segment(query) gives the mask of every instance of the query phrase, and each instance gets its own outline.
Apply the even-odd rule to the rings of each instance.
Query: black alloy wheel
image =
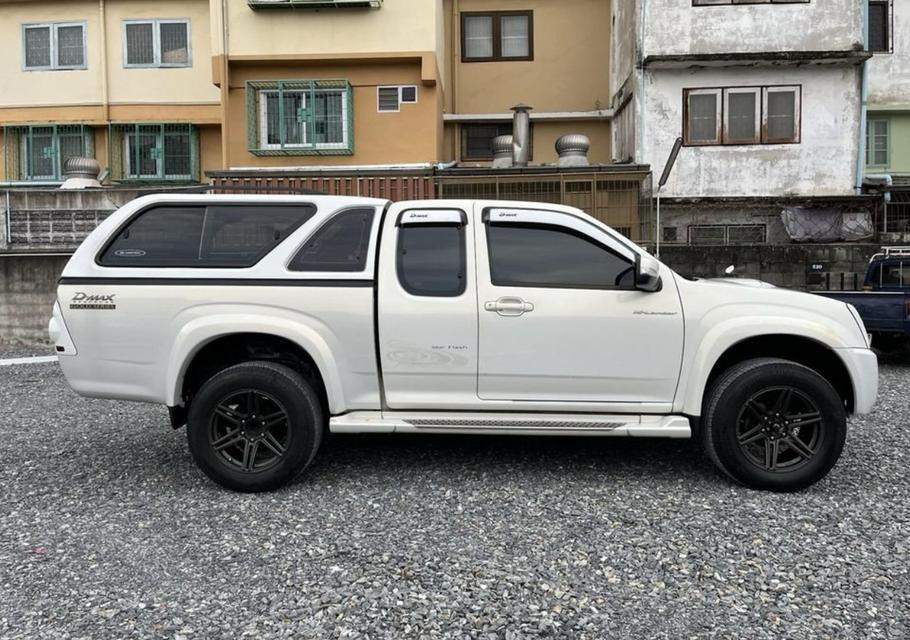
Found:
[[[739,446],[746,458],[761,469],[769,471],[792,471],[808,464],[819,451],[823,435],[822,415],[818,407],[805,393],[792,387],[782,386],[765,389],[750,397],[740,411],[737,421],[737,434]]]
[[[796,491],[806,488],[824,477],[839,459],[846,439],[846,409],[844,401],[828,380],[812,369],[794,362],[776,358],[758,358],[738,363],[718,376],[705,395],[701,435],[706,452],[719,469],[734,480],[753,488],[781,491]]]
[[[247,472],[256,472],[266,469],[275,464],[287,453],[290,442],[290,435],[287,411],[279,401],[263,390],[250,389],[231,393],[216,405],[211,417],[208,442],[224,463]]]
[[[269,361],[252,361],[229,367],[215,374],[203,384],[190,403],[187,424],[188,444],[194,459],[203,472],[222,486],[239,491],[250,492],[274,490],[292,480],[308,466],[319,448],[326,426],[325,412],[318,395],[309,381],[288,366]]]

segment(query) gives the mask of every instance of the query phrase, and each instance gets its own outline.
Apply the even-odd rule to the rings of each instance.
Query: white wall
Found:
[[[869,75],[869,106],[910,106],[910,0],[894,0],[893,33],[894,53],[876,53],[868,63]]]
[[[646,4],[646,30],[644,56],[745,52],[846,50],[858,47],[863,41],[862,14],[860,0],[812,0],[808,3],[693,6],[691,0],[644,0]],[[908,0],[895,0],[902,4]],[[625,3],[631,0],[616,0]]]
[[[676,137],[683,134],[683,88],[773,85],[802,85],[802,126],[800,143],[789,145],[759,145],[696,147],[683,147],[668,183],[662,193],[666,196],[761,196],[788,195],[823,196],[852,194],[859,118],[859,84],[857,67],[816,66],[796,68],[737,68],[690,71],[663,70],[647,72],[645,81],[644,155],[637,159],[650,164],[655,172],[660,172]]]

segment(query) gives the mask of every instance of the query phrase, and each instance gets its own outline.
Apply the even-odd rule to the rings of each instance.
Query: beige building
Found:
[[[98,0],[14,1],[0,0],[0,122],[3,138],[3,159],[0,178],[7,182],[59,182],[64,158],[71,155],[95,156],[113,179],[125,181],[197,181],[206,169],[220,167],[220,117],[219,92],[211,83],[209,6],[206,0],[158,0],[151,2],[124,0]]]
[[[610,3],[606,0],[218,0],[0,0],[0,121],[3,149],[0,179],[6,183],[60,182],[64,158],[74,155],[95,156],[113,182],[196,182],[211,170],[254,167],[355,166],[447,162],[484,166],[491,158],[491,138],[511,131],[511,106],[521,101],[532,106],[532,162],[554,162],[554,140],[564,133],[583,133],[591,137],[591,161],[610,162],[609,98]]]

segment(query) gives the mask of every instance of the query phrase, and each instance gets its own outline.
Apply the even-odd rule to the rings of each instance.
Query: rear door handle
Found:
[[[485,311],[495,312],[502,316],[519,316],[523,314],[534,310],[534,305],[517,297],[502,297],[497,300],[485,302],[484,307]]]

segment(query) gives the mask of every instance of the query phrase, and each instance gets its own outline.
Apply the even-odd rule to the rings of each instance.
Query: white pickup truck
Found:
[[[577,209],[545,203],[455,200],[399,202],[354,197],[161,195],[137,198],[107,218],[77,250],[62,274],[49,329],[62,369],[74,391],[87,396],[166,404],[175,428],[186,424],[190,451],[201,469],[217,483],[241,491],[273,490],[297,476],[314,458],[325,433],[492,433],[701,438],[708,454],[725,474],[751,487],[785,491],[803,488],[823,477],[836,462],[844,445],[847,413],[869,413],[877,393],[877,361],[858,313],[848,304],[744,280],[694,280],[683,278],[625,237]]]

